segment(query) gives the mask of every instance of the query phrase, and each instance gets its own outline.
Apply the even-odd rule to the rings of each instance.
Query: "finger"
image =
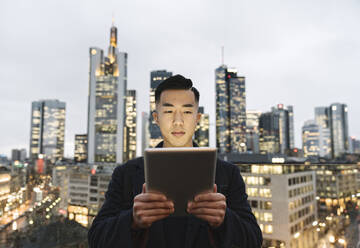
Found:
[[[144,193],[137,195],[134,199],[134,201],[137,200],[149,202],[156,201],[166,201],[167,199],[165,195],[156,193]]]
[[[146,184],[144,183],[142,187],[142,193],[146,193]]]
[[[217,201],[226,200],[225,196],[220,193],[209,193],[205,194],[200,194],[196,196],[195,196],[194,200],[196,201],[194,202],[205,201]]]
[[[214,191],[212,192],[217,193],[217,186],[218,185],[214,184]]]
[[[225,212],[222,210],[217,209],[203,208],[197,208],[195,209],[188,209],[188,212],[194,215],[201,215],[218,216],[223,216]]]
[[[201,201],[199,202],[190,202],[188,205],[188,207],[193,209],[200,208],[205,208],[222,209],[226,209],[226,202],[224,201]]]
[[[174,206],[173,202],[169,201],[163,202],[162,201],[152,202],[136,201],[135,203],[134,201],[134,205],[133,207],[135,211],[139,210],[148,209],[173,209],[174,207]]]
[[[158,209],[149,209],[141,210],[136,213],[137,216],[142,218],[147,217],[163,215],[169,215],[173,213],[174,212],[174,208],[162,208]]]

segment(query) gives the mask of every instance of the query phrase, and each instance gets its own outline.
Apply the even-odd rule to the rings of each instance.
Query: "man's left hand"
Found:
[[[209,193],[205,193],[199,194],[194,197],[194,201],[189,201],[187,208],[188,213],[195,215],[195,216],[208,222],[211,227],[215,228],[219,226],[223,223],[225,215],[226,209],[226,197],[222,194],[217,192],[217,186],[215,183],[213,192]]]

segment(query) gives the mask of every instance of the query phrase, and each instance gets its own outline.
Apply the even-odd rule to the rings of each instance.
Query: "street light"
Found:
[[[345,239],[341,238],[337,241],[344,246],[344,248],[348,247],[347,246],[347,243],[346,243]]]

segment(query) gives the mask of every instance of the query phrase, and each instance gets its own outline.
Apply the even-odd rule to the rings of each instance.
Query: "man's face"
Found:
[[[164,140],[164,147],[192,147],[192,138],[198,121],[199,121],[201,114],[198,113],[198,105],[195,100],[195,94],[190,90],[164,90],[160,96],[160,102],[156,106],[156,110],[153,114],[154,119],[159,126]]]

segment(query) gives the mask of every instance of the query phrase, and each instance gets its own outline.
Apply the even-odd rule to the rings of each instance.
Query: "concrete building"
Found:
[[[334,163],[317,163],[309,164],[308,168],[316,172],[316,179],[318,203],[320,217],[326,216],[329,213],[334,213],[343,212],[346,207],[346,204],[350,202],[356,202],[360,192],[360,179],[359,164]]]
[[[264,241],[262,247],[274,247],[305,248],[312,247],[317,243],[318,237],[315,227],[313,225],[317,219],[316,188],[316,184],[315,172],[305,170],[305,164],[287,162],[284,157],[268,157],[269,161],[264,163],[265,158],[264,154],[258,162],[250,157],[243,159],[239,157],[242,162],[234,162],[239,167],[245,182],[249,202],[256,217],[263,234]]]

